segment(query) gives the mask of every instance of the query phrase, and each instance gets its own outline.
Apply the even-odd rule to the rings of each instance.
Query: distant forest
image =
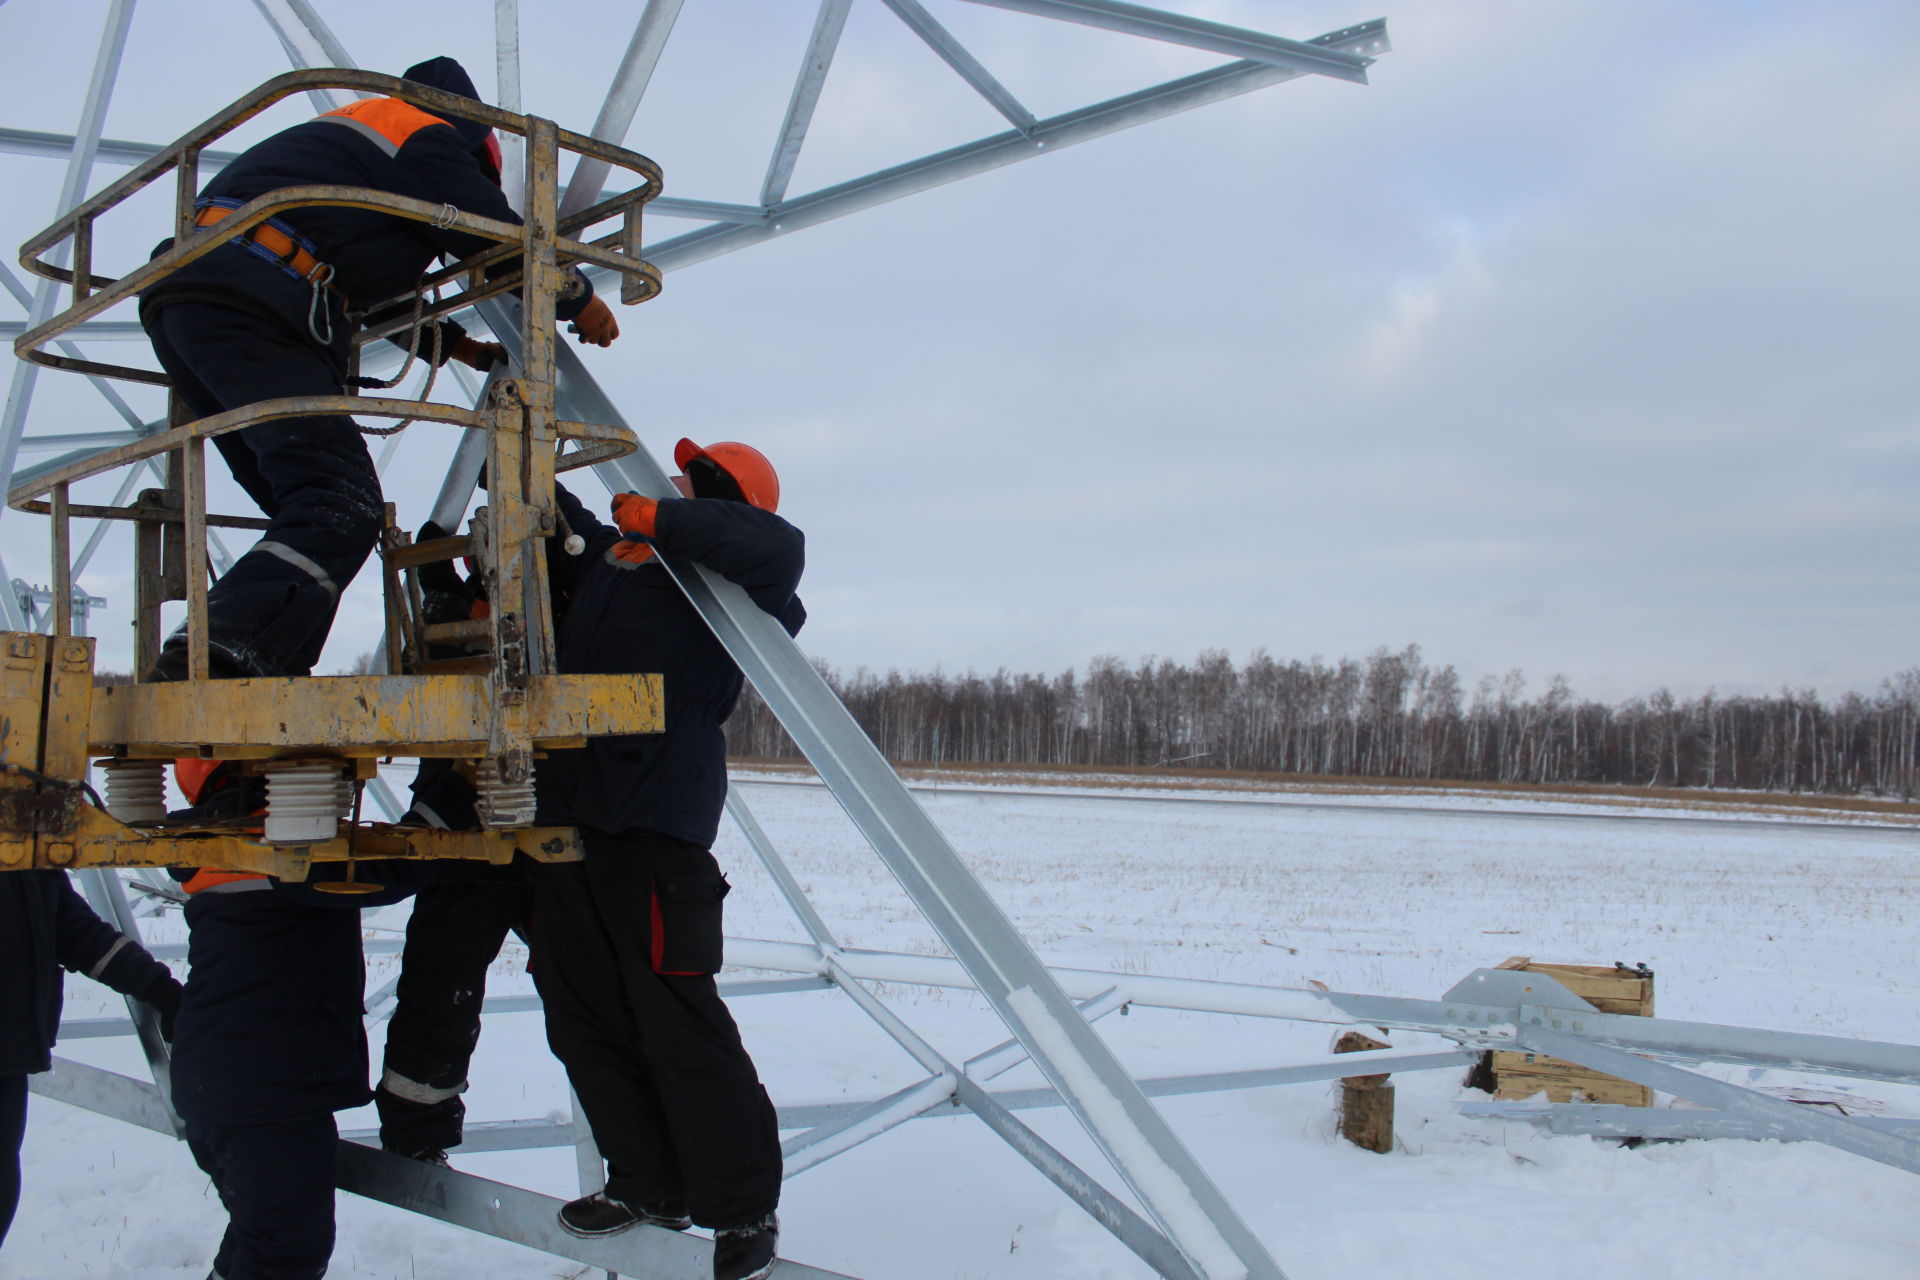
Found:
[[[1156,658],[1129,665],[1113,657],[1095,658],[1083,673],[966,675],[820,670],[887,759],[894,762],[1183,767],[1297,774],[1534,783],[1589,783],[1874,794],[1911,799],[1920,787],[1920,667],[1894,675],[1870,696],[1852,692],[1827,702],[1809,689],[1764,696],[1677,698],[1664,689],[1614,705],[1581,699],[1559,675],[1530,698],[1521,671],[1484,679],[1469,693],[1451,665],[1428,666],[1417,645],[1396,652],[1382,647],[1363,660],[1277,660],[1260,651],[1238,666],[1222,651],[1204,651],[1191,666]],[[727,726],[731,751],[741,757],[784,758],[799,752],[751,689]]]

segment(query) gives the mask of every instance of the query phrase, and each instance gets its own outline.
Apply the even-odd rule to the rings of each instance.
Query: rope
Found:
[[[424,272],[415,290],[415,299],[407,347],[407,357],[400,370],[393,378],[386,380],[363,377],[354,377],[348,380],[355,388],[386,390],[397,386],[404,380],[417,358],[428,291],[424,288],[425,276]],[[427,380],[419,396],[421,400],[429,399],[443,356],[443,328],[437,320],[433,326],[432,351]],[[405,430],[416,419],[407,418],[390,427],[378,427],[356,424],[362,434],[374,437],[389,437]],[[449,204],[443,206],[441,218],[452,218],[459,211]],[[436,305],[440,302],[438,287],[431,291]]]

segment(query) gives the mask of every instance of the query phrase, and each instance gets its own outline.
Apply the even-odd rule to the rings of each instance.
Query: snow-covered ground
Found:
[[[1920,835],[1910,829],[1748,822],[1597,820],[1501,797],[1445,814],[1417,796],[1352,798],[1340,807],[1190,803],[1194,797],[936,790],[920,798],[1042,955],[1056,965],[1434,998],[1471,970],[1517,954],[1574,963],[1645,962],[1656,971],[1661,1016],[1920,1043]],[[1458,1071],[1397,1076],[1401,1151],[1376,1157],[1333,1138],[1330,1085],[1310,1084],[1164,1100],[1161,1108],[1294,1280],[1468,1278],[1513,1271],[1537,1280],[1739,1277],[1743,1280],[1911,1280],[1920,1274],[1920,1178],[1813,1144],[1694,1142],[1635,1148],[1457,1116]],[[1011,1280],[1148,1276],[1144,1267],[971,1118],[922,1119],[793,1179],[783,1209],[785,1255],[870,1280]],[[0,1280],[201,1280],[224,1215],[184,1151],[168,1140],[36,1097],[26,1143],[27,1187],[18,1223],[0,1255]],[[743,791],[842,943],[938,954],[938,942],[823,789],[748,783]],[[784,1104],[874,1097],[920,1077],[919,1068],[835,992],[739,999],[734,1007],[776,1100]],[[343,1195],[333,1275],[378,1280],[519,1280],[586,1275],[574,1265]],[[1098,1024],[1124,1060],[1143,1075],[1276,1065],[1325,1052],[1334,1027],[1138,1009]],[[489,1017],[468,1100],[474,1120],[562,1115],[567,1095],[534,1013]],[[989,1009],[969,993],[883,984],[882,996],[949,1057],[965,1058],[1005,1038]],[[729,900],[731,934],[798,941],[803,935],[742,840],[729,828],[720,849],[737,888]],[[575,1192],[571,1150],[458,1156],[456,1167],[562,1196]],[[1889,1114],[1920,1116],[1920,1089],[1730,1070],[1725,1079],[1846,1091]],[[1065,1112],[1029,1111],[1022,1118],[1090,1169],[1104,1168]],[[137,1073],[130,1044],[92,1039],[63,1046],[67,1056]],[[529,991],[522,951],[511,946],[494,968],[494,994]],[[73,980],[69,1017],[113,1013],[113,997]],[[369,918],[369,930],[397,930],[405,907]],[[370,984],[391,977],[392,959],[372,958]],[[1038,1083],[1024,1067],[995,1086]],[[152,936],[178,936],[171,917]]]

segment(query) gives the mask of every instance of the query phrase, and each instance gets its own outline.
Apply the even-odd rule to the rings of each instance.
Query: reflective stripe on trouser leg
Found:
[[[388,1067],[384,1071],[379,1086],[382,1091],[407,1101],[427,1105],[432,1105],[463,1094],[469,1086],[469,1082],[463,1079],[459,1084],[446,1088],[439,1088],[416,1081]]]

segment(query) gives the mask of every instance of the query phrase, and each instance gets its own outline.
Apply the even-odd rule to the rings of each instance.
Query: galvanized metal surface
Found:
[[[1776,1125],[1716,1110],[1700,1108],[1658,1108],[1603,1104],[1472,1101],[1459,1104],[1459,1114],[1476,1118],[1522,1122],[1545,1128],[1556,1134],[1663,1140],[1753,1140],[1800,1141],[1800,1136],[1782,1133]],[[1920,1119],[1859,1115],[1854,1122],[1875,1130],[1908,1137],[1920,1137]],[[1825,1103],[1795,1103],[1813,1112],[1827,1108]]]
[[[1366,83],[1366,69],[1374,60],[1370,53],[1351,53],[1214,22],[1111,0],[968,0],[972,3],[1021,12],[1183,45],[1262,62],[1298,72],[1325,75],[1362,84]]]
[[[106,17],[72,151],[69,156],[57,207],[62,211],[78,204],[87,187],[96,150],[124,51],[134,10],[134,0],[113,0]],[[6,401],[0,408],[0,482],[13,473],[38,370],[26,364],[15,368]],[[36,287],[28,315],[29,326],[43,324],[54,308],[56,291],[48,284]],[[0,593],[0,629],[24,630],[25,622],[9,593]],[[0,582],[10,578],[4,558],[0,552]]]
[[[815,22],[790,98],[785,117],[777,138],[761,190],[761,205],[772,207],[783,200],[835,52],[844,28],[851,0],[820,0]]]
[[[337,1185],[344,1190],[573,1261],[626,1274],[674,1280],[707,1280],[711,1275],[711,1244],[700,1236],[642,1227],[616,1237],[590,1241],[569,1235],[558,1224],[559,1199],[445,1168],[427,1165],[345,1140],[339,1145],[336,1168]],[[154,1084],[56,1057],[52,1071],[28,1077],[32,1092],[174,1137],[170,1112]],[[850,1280],[845,1275],[784,1260],[771,1273],[773,1280]]]
[[[1520,1045],[1706,1105],[1773,1130],[1778,1135],[1815,1141],[1920,1174],[1920,1136],[1879,1130],[1846,1116],[1824,1112],[1597,1043],[1581,1035],[1552,1028],[1551,1011],[1528,1005],[1520,1011]],[[1920,1077],[1920,1051],[1910,1051],[1911,1068]]]
[[[856,824],[999,1013],[1187,1263],[1208,1280],[1244,1275],[1275,1279],[1284,1273],[1071,1002],[779,624],[755,606],[738,586],[697,566],[662,557],[663,564],[829,785]],[[570,349],[558,349],[560,411],[623,426],[624,418]],[[645,450],[598,468],[611,487],[665,497],[674,491]],[[517,334],[514,316],[495,304],[485,314],[497,335]]]

